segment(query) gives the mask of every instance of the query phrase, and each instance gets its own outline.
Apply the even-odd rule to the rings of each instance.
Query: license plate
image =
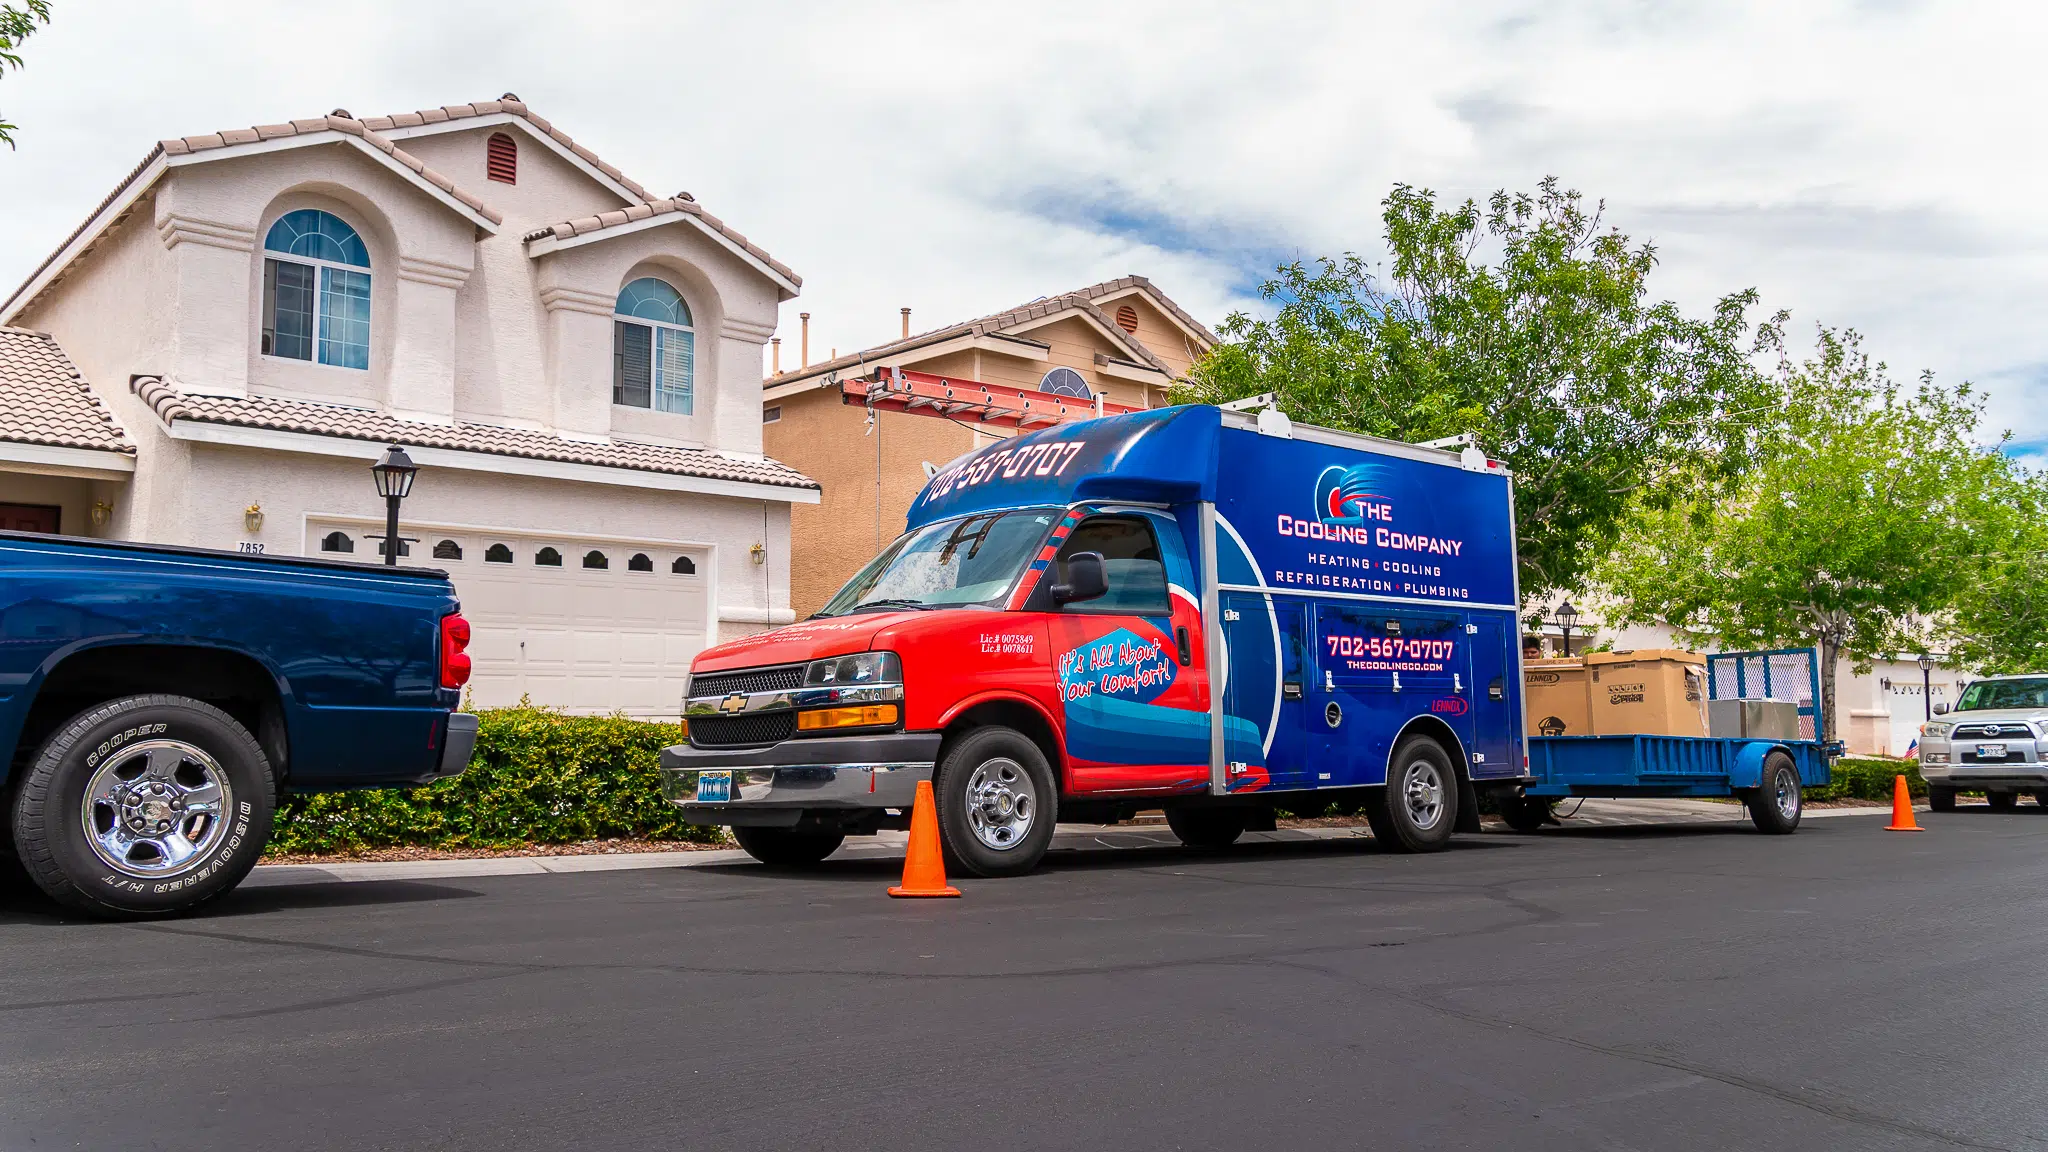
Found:
[[[710,771],[699,772],[697,785],[696,800],[700,803],[725,803],[731,800],[732,774],[730,770]]]
[[[1977,753],[1980,759],[2005,759],[2008,754],[2008,745],[2000,743],[2001,744],[1978,744]]]

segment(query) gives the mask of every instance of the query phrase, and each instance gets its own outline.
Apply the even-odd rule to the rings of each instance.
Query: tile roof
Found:
[[[0,440],[134,454],[135,450],[107,408],[89,388],[82,374],[50,336],[20,328],[0,326]]]
[[[566,239],[590,234],[663,215],[682,213],[694,216],[707,226],[725,236],[753,256],[799,287],[803,280],[794,270],[770,256],[767,252],[727,225],[719,218],[708,213],[689,196],[685,194],[674,198],[659,200],[555,224],[529,232],[522,238],[528,242],[547,238]]]
[[[517,116],[624,187],[643,202],[653,199],[641,185],[627,177],[618,168],[603,161],[595,153],[530,110],[526,104],[508,93],[499,100],[483,101],[367,118],[362,122],[370,129],[381,132],[399,128],[411,128],[503,113]]]
[[[545,432],[474,423],[439,425],[405,421],[374,410],[272,397],[227,397],[184,393],[158,376],[143,375],[132,378],[129,386],[167,425],[179,421],[227,425],[636,470],[803,489],[818,489],[818,482],[772,459],[736,459],[711,451],[615,439],[603,444],[573,440]]]
[[[295,136],[310,135],[331,131],[360,138],[399,164],[493,223],[502,225],[503,217],[478,197],[459,188],[447,177],[432,169],[368,126],[364,121],[342,115],[338,110],[329,116],[164,140],[158,142],[158,149],[168,155],[180,155]]]
[[[1142,365],[1173,375],[1169,367],[1091,301],[1134,286],[1145,290],[1149,298],[1201,333],[1211,345],[1218,342],[1212,333],[1164,295],[1146,277],[1131,275],[1054,296],[1044,297],[1005,311],[966,321],[782,373],[765,381],[770,387],[850,367],[965,336],[1000,335],[1012,327],[1061,312],[1076,311],[1091,316]]]

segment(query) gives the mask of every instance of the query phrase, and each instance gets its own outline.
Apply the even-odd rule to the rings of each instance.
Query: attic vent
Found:
[[[1128,333],[1136,333],[1138,326],[1138,315],[1134,307],[1127,304],[1119,307],[1115,314],[1115,319],[1118,326]]]
[[[487,140],[487,175],[490,180],[510,184],[516,184],[517,166],[517,144],[508,134],[496,133]]]

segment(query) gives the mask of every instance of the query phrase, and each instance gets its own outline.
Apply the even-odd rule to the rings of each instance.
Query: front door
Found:
[[[1469,748],[1471,737],[1469,644],[1460,615],[1362,602],[1324,603],[1317,608],[1316,659],[1321,678],[1309,695],[1316,705],[1307,723],[1321,726],[1329,743],[1329,769],[1336,776],[1324,785],[1382,785],[1393,739],[1405,724],[1420,715],[1440,718]]]
[[[1045,597],[1052,668],[1063,711],[1064,738],[1071,767],[1070,788],[1078,794],[1160,794],[1206,790],[1209,778],[1209,723],[1206,679],[1197,673],[1200,621],[1194,607],[1172,594],[1165,560],[1152,517],[1141,512],[1093,515],[1077,524],[1056,555],[1049,577],[1034,594]],[[1049,585],[1065,581],[1067,559],[1085,551],[1104,556],[1108,592],[1096,600],[1054,606],[1049,599]]]
[[[13,504],[0,504],[0,529],[55,534],[60,531],[61,509],[56,506]]]

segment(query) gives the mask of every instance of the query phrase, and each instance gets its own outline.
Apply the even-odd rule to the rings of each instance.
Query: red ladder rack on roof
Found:
[[[867,375],[840,383],[843,404],[948,418],[961,421],[1026,429],[1033,427],[1143,411],[1139,406],[1110,401],[1098,393],[1093,401],[1045,391],[948,377],[898,368],[881,368]]]

